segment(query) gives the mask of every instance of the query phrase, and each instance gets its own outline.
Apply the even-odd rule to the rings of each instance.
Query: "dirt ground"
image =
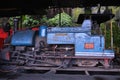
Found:
[[[87,75],[80,75],[76,74],[78,75],[74,74],[54,74],[50,73],[46,74],[32,73],[18,73],[16,74],[13,73],[9,74],[1,74],[0,76],[0,80],[120,80],[120,76],[118,75],[89,75],[91,76]]]

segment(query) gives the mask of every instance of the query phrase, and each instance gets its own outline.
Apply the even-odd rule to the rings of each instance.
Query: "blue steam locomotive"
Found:
[[[20,65],[29,66],[36,66],[40,67],[42,66],[53,67],[57,66],[58,67],[80,66],[95,66],[100,63],[105,67],[109,67],[110,65],[111,60],[114,58],[114,52],[112,49],[108,50],[105,49],[105,39],[103,35],[99,34],[94,34],[92,33],[93,23],[93,19],[88,18],[84,19],[80,27],[48,27],[44,25],[42,25],[40,26],[38,31],[34,31],[30,29],[26,30],[18,31],[16,31],[12,37],[11,41],[11,45],[12,47],[10,52],[11,54],[11,61],[19,63]]]

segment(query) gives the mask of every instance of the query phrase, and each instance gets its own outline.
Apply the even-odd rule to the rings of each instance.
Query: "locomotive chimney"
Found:
[[[18,30],[19,24],[19,18],[14,18],[14,33]]]

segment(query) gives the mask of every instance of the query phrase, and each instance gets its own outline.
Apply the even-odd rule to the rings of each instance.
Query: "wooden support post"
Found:
[[[105,24],[104,30],[105,42],[104,40],[105,44],[104,45],[106,49],[106,22]]]
[[[110,25],[111,33],[111,49],[113,49],[113,32],[112,25],[112,21],[110,21]]]

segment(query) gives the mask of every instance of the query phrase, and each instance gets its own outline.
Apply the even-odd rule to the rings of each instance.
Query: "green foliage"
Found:
[[[34,16],[28,15],[23,15],[22,18],[22,26],[25,27],[29,27],[34,26],[40,23],[40,20],[36,19],[34,19]],[[21,17],[19,16],[15,16],[17,17],[10,17],[9,20],[11,26],[13,26],[14,20],[13,22],[14,18],[18,18],[21,19]]]
[[[105,48],[109,48],[111,45],[111,37],[110,30],[110,26],[107,26],[106,31],[105,33],[105,28],[106,24],[104,23],[103,23],[99,26],[101,26],[102,34],[103,35],[105,36]],[[108,29],[108,27],[109,27],[109,28]]]
[[[120,29],[114,21],[112,25],[113,29],[113,41],[114,47],[120,47]],[[110,26],[107,26],[106,30],[106,34],[105,38],[106,48],[109,48],[111,45],[111,33]],[[102,34],[105,35],[105,24],[101,24]],[[109,28],[108,29],[108,27],[109,27]]]
[[[77,21],[80,13],[81,15],[83,13],[83,9],[81,8],[75,8],[73,9],[72,10],[72,18],[74,22],[78,22]]]
[[[61,27],[66,26],[72,26],[73,25],[72,21],[72,17],[67,14],[64,12],[60,14],[58,14],[54,17],[49,19],[48,19],[46,15],[43,15],[42,18],[37,19],[33,16],[29,15],[26,15],[22,16],[22,26],[25,27],[29,27],[34,26],[38,24],[47,24],[49,26],[59,26],[60,22],[61,21],[61,26],[60,24]],[[16,17],[11,17],[10,20],[11,25],[13,25],[13,19]],[[61,14],[61,19],[60,21],[60,16]]]
[[[111,45],[111,36],[110,32],[111,34],[110,30],[106,30],[105,43],[106,41],[106,48],[109,48]]]
[[[91,8],[92,7],[85,7],[85,14],[91,14],[92,13]]]
[[[43,15],[41,19],[40,20],[40,24],[47,24],[47,21],[48,19],[46,15]]]
[[[116,47],[120,47],[120,29],[115,22],[114,24],[113,22],[113,38],[114,44]]]
[[[13,24],[14,20],[13,22],[14,18],[20,18],[20,16],[15,16],[17,17],[10,17],[9,20],[10,25],[13,27]]]
[[[61,27],[66,26],[72,26],[73,25],[72,21],[72,17],[67,14],[64,12],[60,14],[58,14],[54,17],[50,19],[48,19],[47,24],[50,26],[59,26],[60,25]],[[61,26],[60,23],[60,21],[61,22]],[[61,17],[60,18],[60,16],[61,16]]]
[[[39,24],[39,20],[33,19],[32,16],[28,15],[25,15],[24,19],[22,23],[23,26],[26,27],[34,26],[38,24]]]
[[[115,15],[115,19],[118,20],[120,19],[120,10],[118,10]]]

